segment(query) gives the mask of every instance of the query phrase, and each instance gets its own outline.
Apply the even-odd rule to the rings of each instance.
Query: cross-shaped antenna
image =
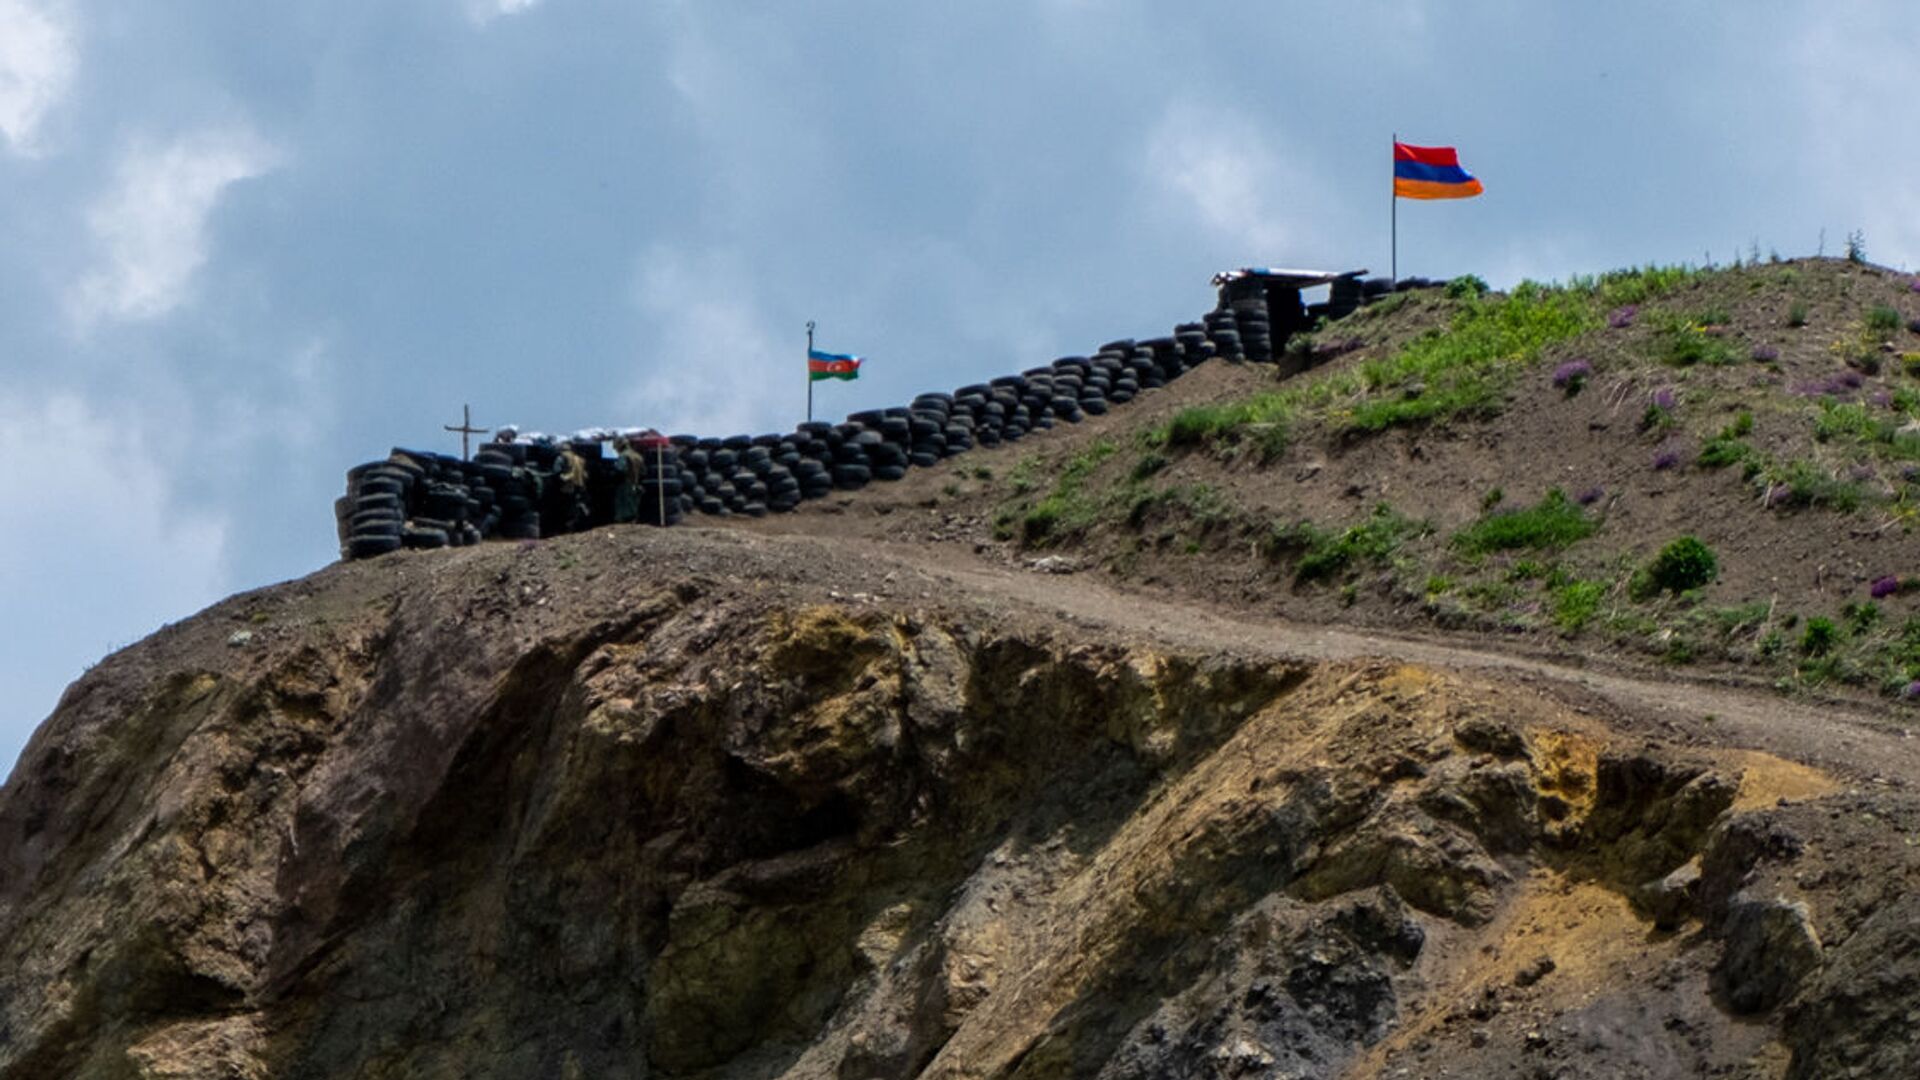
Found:
[[[491,429],[476,428],[471,425],[470,406],[463,404],[463,422],[460,426],[444,425],[445,429],[451,432],[459,432],[462,436],[462,454],[463,460],[470,460],[469,451],[469,435],[474,434],[488,434]]]

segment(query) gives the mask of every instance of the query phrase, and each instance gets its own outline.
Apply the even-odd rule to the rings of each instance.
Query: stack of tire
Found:
[[[541,535],[537,491],[525,465],[528,447],[517,443],[486,443],[474,455],[482,483],[492,494],[496,519],[491,529],[482,529],[490,535],[511,539],[538,539]]]
[[[1211,311],[1203,319],[1207,338],[1214,346],[1216,355],[1223,359],[1237,361],[1245,358],[1237,320],[1230,309]]]
[[[666,451],[642,450],[651,466],[644,475],[638,519],[648,524],[675,525],[687,514],[760,516],[791,511],[804,501],[862,488],[874,480],[899,480],[912,467],[929,467],[975,446],[996,446],[1063,422],[1074,423],[1167,384],[1209,358],[1272,360],[1271,322],[1263,298],[1238,300],[1158,339],[1108,341],[1090,356],[1067,356],[1022,373],[916,397],[908,405],[853,413],[843,423],[807,422],[791,433],[716,438],[675,435]],[[558,500],[555,485],[534,479],[552,474],[559,449],[545,442],[483,445],[473,461],[403,450],[348,472],[348,494],[336,502],[340,542],[347,558],[374,556],[405,546],[434,547],[471,543],[489,536],[530,539],[560,531],[575,514]],[[615,495],[626,477],[620,461],[605,456],[601,443],[576,443],[589,468],[587,527],[612,521]],[[1335,290],[1341,303],[1377,295],[1382,285],[1349,279]]]
[[[1271,329],[1267,301],[1263,295],[1251,295],[1234,300],[1230,306],[1246,359],[1259,363],[1271,363],[1274,357]]]
[[[390,460],[358,465],[347,472],[347,494],[335,502],[337,529],[343,557],[351,559],[365,558],[398,550],[403,544],[407,497],[423,471],[413,461]]]
[[[831,476],[835,489],[845,491],[859,490],[872,480],[873,476],[869,448],[883,441],[879,433],[868,430],[860,423],[850,418],[847,422],[836,425],[832,430],[836,441],[832,449]]]

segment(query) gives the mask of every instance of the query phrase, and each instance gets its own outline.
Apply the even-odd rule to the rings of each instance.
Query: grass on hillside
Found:
[[[1526,283],[1504,296],[1468,288],[1393,296],[1319,332],[1318,338],[1361,344],[1361,362],[1317,370],[1247,397],[1181,410],[1128,446],[1107,439],[1080,452],[1048,487],[1025,461],[1008,476],[1013,493],[996,520],[997,534],[1046,547],[1103,530],[1111,565],[1124,570],[1154,552],[1254,557],[1290,579],[1301,596],[1412,606],[1442,626],[1557,634],[1634,649],[1680,663],[1712,659],[1776,673],[1784,686],[1874,685],[1895,696],[1920,700],[1920,615],[1902,624],[1865,602],[1822,611],[1823,600],[1802,596],[1796,612],[1779,596],[1715,606],[1715,555],[1686,536],[1650,552],[1645,537],[1608,536],[1598,485],[1575,501],[1556,488],[1531,505],[1505,506],[1497,488],[1485,496],[1480,515],[1449,531],[1386,504],[1348,520],[1287,519],[1239,503],[1233,492],[1198,481],[1182,462],[1193,452],[1265,465],[1307,442],[1338,458],[1344,443],[1390,429],[1499,415],[1521,389],[1549,383],[1540,369],[1554,364],[1554,405],[1591,385],[1606,409],[1593,430],[1612,430],[1630,445],[1654,447],[1653,468],[1721,474],[1759,508],[1847,513],[1871,507],[1884,518],[1852,529],[1920,526],[1920,349],[1904,351],[1901,309],[1857,290],[1885,286],[1819,264],[1711,270],[1651,267],[1549,286]],[[1874,582],[1874,599],[1920,585],[1889,577]]]
[[[1400,426],[1440,422],[1457,417],[1497,415],[1517,374],[1538,361],[1544,349],[1601,327],[1608,312],[1662,295],[1699,273],[1686,267],[1649,268],[1578,279],[1562,287],[1525,282],[1506,295],[1449,290],[1449,326],[1428,332],[1390,354],[1323,377],[1296,380],[1283,387],[1237,401],[1182,410],[1150,436],[1157,446],[1250,447],[1265,461],[1285,452],[1290,435],[1302,420],[1312,417],[1344,433],[1373,433]]]

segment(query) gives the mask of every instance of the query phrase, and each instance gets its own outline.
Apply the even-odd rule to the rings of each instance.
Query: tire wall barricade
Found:
[[[1058,425],[1102,415],[1212,359],[1282,364],[1282,375],[1292,375],[1335,354],[1283,352],[1291,330],[1321,317],[1337,318],[1393,290],[1384,280],[1337,282],[1328,302],[1270,314],[1267,296],[1222,291],[1220,305],[1196,322],[1178,324],[1169,337],[1109,341],[1088,357],[1075,356],[946,392],[923,393],[904,406],[855,412],[841,422],[807,421],[790,433],[716,438],[676,435],[665,449],[641,451],[647,464],[634,520],[653,525],[675,525],[691,514],[760,516],[791,511],[804,501],[896,479],[977,446],[994,447]],[[624,467],[596,441],[571,444],[587,463],[586,485],[569,484],[555,472],[562,446],[546,442],[484,443],[469,462],[450,455],[395,447],[387,458],[348,469],[346,493],[334,503],[342,558],[367,558],[400,549],[461,546],[489,539],[528,540],[596,527],[619,520]],[[1435,285],[1423,278],[1399,281],[1398,291]]]

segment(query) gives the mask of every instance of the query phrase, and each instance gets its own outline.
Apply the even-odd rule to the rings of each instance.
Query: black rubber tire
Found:
[[[397,534],[389,536],[374,536],[354,537],[348,541],[347,552],[349,558],[360,559],[386,554],[399,549],[401,545],[401,538]]]

